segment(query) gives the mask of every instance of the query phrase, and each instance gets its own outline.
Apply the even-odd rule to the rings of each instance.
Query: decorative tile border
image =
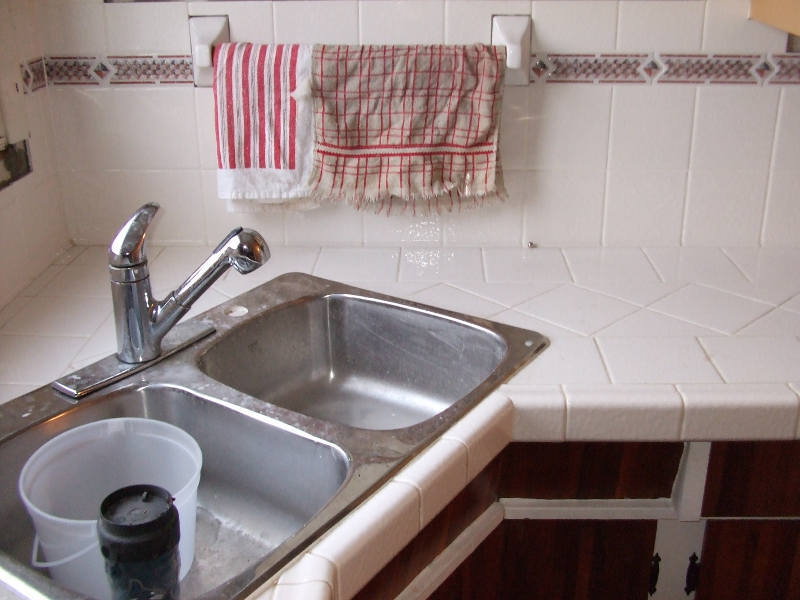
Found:
[[[642,53],[612,54],[554,54],[533,56],[530,77],[531,83],[650,84],[691,84],[800,85],[800,54],[753,54],[739,55],[717,54],[646,54]],[[27,94],[49,85],[93,85],[97,86],[193,84],[191,56],[149,56],[110,56],[44,57],[33,60],[20,67]]]
[[[47,85],[84,85],[101,86],[142,84],[147,85],[193,84],[192,65],[191,56],[180,55],[174,56],[151,55],[151,56],[70,56],[47,57],[34,60],[21,67],[27,94]]]
[[[800,84],[800,54],[749,54],[745,55],[711,54],[657,54],[561,54],[539,55],[533,57],[530,78],[532,83],[590,83],[689,84],[696,85],[717,84],[773,85]]]

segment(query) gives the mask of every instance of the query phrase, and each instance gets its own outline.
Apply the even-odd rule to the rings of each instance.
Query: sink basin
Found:
[[[143,387],[122,389],[95,401],[88,401],[58,416],[28,428],[0,445],[0,520],[4,525],[0,549],[23,564],[29,564],[34,531],[16,490],[18,473],[30,454],[44,442],[65,430],[100,419],[119,417],[144,417],[174,424],[193,436],[203,451],[203,466],[198,493],[198,513],[194,564],[181,585],[182,597],[221,597],[219,590],[236,575],[252,580],[251,569],[304,526],[336,495],[349,474],[349,458],[336,446],[292,429],[256,413],[224,405],[181,388],[163,385],[148,385]]]
[[[78,599],[29,564],[34,530],[15,489],[19,473],[27,458],[43,443],[67,429],[96,420],[117,417],[143,417],[172,423],[195,437],[203,452],[203,468],[199,486],[195,560],[180,589],[183,600],[244,600],[506,380],[546,348],[548,340],[536,332],[429,307],[301,273],[284,274],[175,327],[176,339],[193,339],[194,343],[130,373],[112,356],[61,379],[91,383],[86,394],[73,398],[61,387],[46,386],[0,405],[0,538],[0,582],[27,598]]]
[[[475,324],[422,309],[382,300],[347,294],[329,294],[300,300],[264,313],[231,330],[201,356],[198,367],[211,377],[249,395],[309,416],[354,427],[377,430],[389,430],[410,427],[434,417],[471,392],[490,376],[506,355],[507,345],[499,335]]]

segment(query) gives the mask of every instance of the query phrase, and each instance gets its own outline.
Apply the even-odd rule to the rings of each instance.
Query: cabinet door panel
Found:
[[[466,598],[521,600],[646,600],[648,593],[649,571],[656,531],[656,521],[590,521],[576,520],[554,521],[530,520],[506,520],[451,576],[431,597],[436,600],[452,600]]]
[[[759,600],[800,600],[800,521],[778,520],[712,520],[707,523],[696,600],[727,600],[736,599]]]

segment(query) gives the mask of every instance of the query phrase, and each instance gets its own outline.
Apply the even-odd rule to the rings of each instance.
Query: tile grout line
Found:
[[[688,216],[690,204],[690,192],[692,177],[692,166],[695,150],[697,132],[698,118],[699,92],[700,88],[699,86],[694,89],[694,98],[692,112],[692,122],[691,133],[689,143],[689,152],[684,192],[682,211],[680,239],[680,246],[686,246]]]
[[[738,263],[734,259],[724,247],[720,247],[719,250],[723,255],[745,279],[748,283],[755,283],[752,279]],[[707,288],[708,287],[715,289],[713,285],[707,284]]]
[[[729,383],[724,375],[722,371],[714,361],[711,355],[709,350],[707,349],[700,336],[696,336],[695,339],[697,343],[700,347],[707,359],[723,383]]]
[[[781,120],[783,114],[785,91],[780,89],[773,131],[773,136],[767,176],[767,181],[764,192],[764,197],[761,209],[761,221],[759,231],[759,244],[762,248],[765,243],[767,225],[769,208],[769,201],[773,187],[775,166],[775,160],[779,134],[778,126]]]
[[[605,371],[610,384],[616,384],[609,365],[607,358],[603,352],[600,341],[597,337],[592,336],[591,338],[598,352]]]

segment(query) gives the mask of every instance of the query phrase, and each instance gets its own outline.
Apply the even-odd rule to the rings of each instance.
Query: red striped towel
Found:
[[[497,149],[505,63],[505,48],[490,46],[354,46],[316,45],[312,54],[312,89],[315,130],[314,169],[314,198],[347,202],[359,207],[369,206],[389,212],[398,207],[426,213],[505,197]]]
[[[316,205],[303,200],[311,193],[310,176],[313,166],[313,117],[309,90],[311,46],[294,44],[265,45],[249,43],[224,43],[215,48],[215,70],[214,87],[218,168],[218,197],[229,200],[229,208],[236,210],[254,209],[264,204],[290,204],[297,209]]]

